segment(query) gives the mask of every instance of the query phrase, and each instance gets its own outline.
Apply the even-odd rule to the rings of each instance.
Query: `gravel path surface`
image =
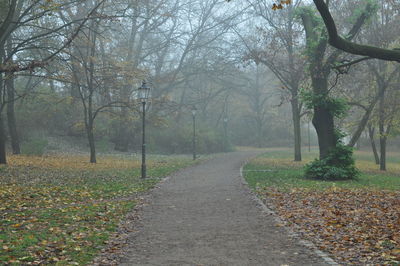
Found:
[[[131,239],[127,254],[120,265],[281,265],[327,265],[324,261],[295,240],[290,238],[283,228],[277,227],[273,217],[264,213],[257,207],[248,190],[242,183],[239,173],[240,166],[247,160],[258,153],[245,151],[220,155],[213,159],[199,165],[191,167],[176,174],[162,184],[160,188],[153,191],[149,204],[144,207],[140,231]]]

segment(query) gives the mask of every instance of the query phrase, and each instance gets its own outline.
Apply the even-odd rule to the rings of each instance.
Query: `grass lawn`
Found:
[[[307,152],[303,152],[303,162],[294,162],[292,158],[292,150],[283,148],[281,149],[271,149],[266,153],[252,161],[244,167],[245,177],[251,187],[272,187],[283,190],[295,188],[324,189],[332,187],[347,188],[363,188],[393,190],[400,190],[400,153],[389,153],[387,167],[388,171],[385,172],[379,171],[379,166],[374,163],[372,154],[364,151],[355,151],[356,167],[361,170],[361,174],[356,180],[348,181],[337,181],[333,182],[325,181],[317,181],[303,178],[303,165],[311,161],[318,156],[317,151]]]
[[[287,225],[291,226],[305,238],[313,242],[321,249],[331,254],[339,263],[359,265],[400,265],[400,153],[392,153],[388,154],[387,172],[378,171],[379,167],[374,163],[372,155],[367,152],[359,151],[355,153],[357,167],[362,171],[357,180],[347,181],[317,181],[304,178],[302,166],[317,156],[316,151],[309,152],[303,152],[304,162],[294,162],[292,158],[292,150],[282,148],[280,149],[269,149],[268,152],[249,162],[243,169],[245,178],[249,184],[266,203],[274,209]]]
[[[89,164],[87,156],[57,156],[47,157],[13,156],[9,157],[9,164],[0,168],[0,264],[24,265],[29,264],[83,265],[91,261],[127,212],[137,203],[133,194],[151,189],[163,177],[167,176],[177,170],[194,163],[189,156],[149,156],[147,166],[147,174],[149,178],[145,180],[140,180],[140,157],[116,156],[98,157],[98,164]]]

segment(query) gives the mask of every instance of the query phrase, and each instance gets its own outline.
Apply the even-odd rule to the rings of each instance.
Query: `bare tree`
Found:
[[[52,24],[48,21],[50,16],[56,16],[65,9],[75,4],[77,1],[70,1],[57,3],[50,1],[45,4],[38,0],[32,1],[12,0],[10,1],[1,1],[0,24],[0,114],[0,154],[0,164],[6,164],[4,121],[3,123],[2,113],[7,103],[15,101],[13,84],[10,82],[14,80],[13,73],[25,71],[33,71],[38,68],[42,68],[63,51],[73,40],[86,22],[94,15],[96,10],[104,0],[90,10],[82,17],[77,20],[65,22],[63,19],[52,19]],[[11,131],[15,130],[15,117],[13,118],[12,102],[8,107],[9,118],[11,121]],[[29,57],[23,56],[19,56],[24,51],[37,51],[37,53],[31,52]],[[4,78],[9,79],[6,87]],[[13,141],[16,145],[16,138],[14,134]],[[15,151],[17,151],[17,148],[14,144]],[[7,40],[9,46],[6,47]],[[7,87],[9,90],[3,90]],[[50,25],[47,27],[43,25]]]
[[[301,161],[301,126],[302,104],[299,98],[299,91],[301,84],[304,80],[304,60],[301,55],[303,48],[300,44],[303,33],[300,25],[295,22],[295,12],[302,1],[298,0],[288,5],[286,9],[280,14],[278,14],[272,10],[267,2],[257,1],[249,1],[256,13],[256,15],[260,17],[266,22],[267,26],[259,29],[264,37],[264,46],[260,49],[249,47],[250,57],[256,62],[260,62],[269,68],[281,82],[283,90],[288,93],[291,106],[294,137],[294,161]]]
[[[105,14],[108,8],[102,5],[98,12],[99,17],[91,20],[82,32],[74,40],[70,50],[70,75],[79,99],[83,108],[83,117],[85,128],[90,150],[90,163],[96,163],[96,155],[94,126],[95,120],[101,112],[108,108],[119,108],[123,109],[129,107],[129,99],[133,97],[127,93],[124,89],[130,81],[134,80],[130,76],[140,73],[132,71],[128,74],[128,69],[119,66],[111,59],[105,55],[106,44],[104,36],[108,30],[105,24],[113,22],[106,19],[110,16]],[[85,8],[92,8],[90,6]]]

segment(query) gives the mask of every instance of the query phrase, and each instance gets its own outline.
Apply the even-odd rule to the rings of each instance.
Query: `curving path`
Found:
[[[258,153],[245,151],[221,155],[202,164],[188,168],[174,175],[153,192],[149,205],[144,207],[142,221],[142,229],[131,240],[127,255],[121,265],[282,265],[326,265],[326,263],[312,252],[289,237],[285,230],[276,226],[273,217],[263,213],[256,205],[249,192],[243,184],[239,172],[240,166],[248,159]]]

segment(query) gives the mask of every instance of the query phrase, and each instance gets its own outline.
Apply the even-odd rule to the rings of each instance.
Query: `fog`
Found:
[[[0,99],[0,151],[1,163],[6,163],[6,153],[40,155],[59,153],[88,153],[88,161],[95,162],[97,153],[140,153],[142,148],[143,106],[138,91],[144,80],[151,91],[145,106],[146,145],[148,154],[193,154],[204,154],[233,151],[238,146],[293,148],[294,160],[301,160],[301,152],[306,152],[309,145],[319,146],[323,158],[325,141],[330,144],[334,128],[346,134],[344,142],[369,150],[371,145],[385,148],[388,141],[397,147],[399,69],[397,63],[375,60],[360,60],[356,63],[346,64],[360,58],[329,46],[322,20],[312,18],[319,15],[311,2],[297,0],[277,10],[271,9],[274,1],[172,0],[121,0],[115,1],[94,0],[90,1],[0,1]],[[398,32],[398,5],[394,3],[377,4],[362,23],[355,17],[365,8],[367,1],[331,1],[330,9],[341,34],[359,42],[386,48],[396,47]],[[330,99],[323,108],[337,108],[326,116],[316,113],[315,96],[321,93]],[[324,131],[325,126],[330,128],[332,134]]]

